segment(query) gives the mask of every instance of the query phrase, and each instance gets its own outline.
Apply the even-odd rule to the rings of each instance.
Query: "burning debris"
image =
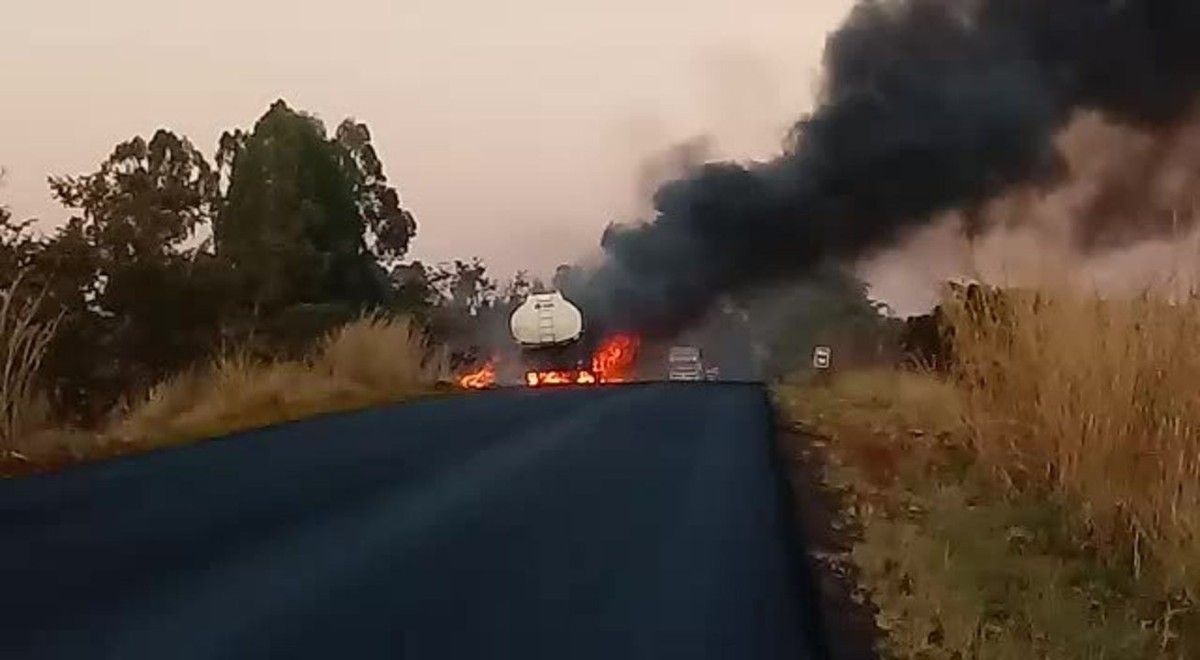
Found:
[[[622,383],[632,381],[640,341],[635,335],[619,334],[604,341],[595,352],[590,363],[590,369],[532,369],[525,372],[525,385],[531,387],[558,385],[588,385]],[[482,367],[460,376],[458,382],[463,389],[487,389],[497,385],[498,359],[494,358]]]
[[[991,214],[978,212],[997,197],[1022,190],[1037,196],[1087,174],[1070,170],[1055,138],[1078,117],[1090,113],[1147,135],[1168,135],[1193,112],[1200,82],[1200,7],[1196,0],[976,0],[861,0],[826,46],[824,87],[817,110],[797,123],[784,154],[771,162],[749,165],[713,163],[680,180],[665,184],[655,193],[655,217],[646,224],[609,226],[601,241],[607,258],[572,295],[603,334],[623,330],[670,332],[702,315],[720,293],[803,275],[827,260],[854,261],[894,245],[941,213],[959,211],[969,235],[988,231]],[[1128,216],[1126,231],[1103,230],[1128,242],[1148,235],[1136,215]],[[1097,232],[1080,230],[1081,251]]]
[[[526,385],[530,387],[537,387],[557,385],[593,385],[597,383],[597,378],[590,371],[582,370],[580,371],[531,371],[526,373]]]
[[[464,374],[459,377],[459,385],[464,389],[486,389],[492,387],[496,384],[496,360],[492,359],[482,367],[475,371]]]

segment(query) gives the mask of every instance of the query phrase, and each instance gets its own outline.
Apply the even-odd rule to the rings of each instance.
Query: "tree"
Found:
[[[784,375],[808,364],[815,345],[827,345],[833,348],[836,361],[841,364],[858,361],[875,361],[887,358],[898,343],[903,321],[887,317],[885,307],[870,299],[868,285],[845,268],[830,265],[815,271],[803,281],[786,283],[772,288],[758,288],[735,297],[739,307],[747,310],[753,341],[767,350],[767,364],[772,376]]]
[[[434,272],[432,280],[444,299],[444,305],[472,316],[489,307],[496,301],[497,285],[487,274],[485,265],[480,258],[476,257],[469,261],[455,260],[450,264],[439,266]]]
[[[217,176],[202,154],[187,140],[165,130],[159,130],[148,143],[141,136],[118,145],[96,173],[79,177],[50,177],[52,194],[67,208],[81,211],[85,230],[93,242],[104,250],[106,259],[118,263],[161,261],[165,256],[181,253],[183,244],[194,235],[198,227],[209,222],[218,199]]]
[[[403,258],[416,231],[416,223],[413,214],[401,207],[399,193],[389,185],[382,164],[371,142],[371,134],[366,124],[347,119],[337,128],[336,139],[348,161],[343,168],[352,175],[359,212],[366,224],[368,247],[377,260],[386,267],[397,265]]]
[[[22,221],[15,220],[7,207],[0,205],[0,283],[10,283],[14,281],[19,273],[27,267],[32,254],[36,251],[37,242],[32,232],[32,227],[34,220],[30,219]]]
[[[122,396],[131,395],[206,356],[224,339],[267,338],[252,348],[274,352],[309,341],[333,320],[346,320],[369,306],[421,311],[440,303],[434,274],[420,263],[402,263],[416,224],[388,182],[366,126],[348,119],[331,139],[318,119],[291,109],[281,101],[272,105],[251,131],[233,130],[222,135],[212,164],[184,137],[161,129],[148,141],[139,136],[117,145],[92,174],[49,178],[52,195],[73,213],[69,221],[47,237],[33,234],[30,221],[18,222],[0,206],[0,278],[10,281],[19,272],[26,273],[27,290],[45,291],[40,311],[63,315],[45,361],[45,375],[61,412],[92,422]]]
[[[205,355],[213,343],[226,297],[216,270],[198,261],[198,250],[187,246],[198,230],[210,223],[219,200],[217,175],[202,154],[188,140],[161,129],[148,142],[139,136],[118,145],[95,173],[74,177],[51,177],[49,186],[58,201],[76,212],[66,225],[42,243],[32,259],[50,291],[48,297],[65,315],[45,363],[60,403],[67,407],[106,408],[119,394],[143,388]],[[196,277],[199,272],[213,277]]]
[[[394,265],[388,275],[393,292],[393,306],[397,309],[424,318],[441,302],[440,294],[434,281],[435,272],[419,261]]]
[[[468,261],[456,260],[448,264],[442,264],[430,271],[428,280],[437,294],[437,305],[431,315],[430,325],[437,338],[451,348],[451,361],[469,363],[475,360],[490,342],[489,337],[495,334],[497,312],[502,311],[498,304],[497,284],[488,276],[485,265],[478,257]]]
[[[528,271],[521,270],[517,272],[509,283],[505,285],[502,298],[508,308],[513,309],[518,305],[533,292],[540,292],[545,287],[541,282],[536,279],[530,279]]]
[[[218,171],[228,173],[228,190],[215,231],[217,254],[233,266],[251,305],[269,311],[303,303],[343,302],[356,305],[380,305],[389,301],[389,275],[384,266],[395,266],[403,256],[416,227],[411,214],[401,208],[397,192],[389,186],[365,125],[348,121],[340,126],[335,139],[328,139],[324,125],[314,117],[291,109],[282,101],[276,101],[249,134],[234,132],[223,135],[218,153]]]

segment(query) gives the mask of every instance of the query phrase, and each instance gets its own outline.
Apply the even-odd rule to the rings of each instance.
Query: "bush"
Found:
[[[126,446],[158,446],[217,436],[316,415],[398,401],[432,391],[438,381],[446,376],[445,358],[440,349],[431,346],[422,330],[408,318],[368,316],[334,330],[320,341],[307,359],[268,361],[236,353],[218,358],[205,368],[181,374],[158,386],[111,432],[111,438]]]

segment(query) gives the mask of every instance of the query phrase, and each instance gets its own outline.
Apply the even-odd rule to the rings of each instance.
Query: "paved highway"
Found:
[[[799,559],[781,478],[773,464],[770,412],[765,392],[757,386],[658,384],[584,390],[488,392],[313,420],[30,479],[0,482],[0,658],[228,659],[243,658],[452,658],[456,659],[823,658],[807,570]]]

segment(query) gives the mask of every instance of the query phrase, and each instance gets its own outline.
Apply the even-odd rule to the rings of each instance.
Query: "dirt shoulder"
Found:
[[[850,494],[844,489],[832,488],[824,477],[827,466],[827,443],[801,425],[786,421],[778,431],[778,446],[787,471],[800,535],[807,549],[812,577],[818,588],[818,601],[825,637],[829,644],[830,660],[873,660],[880,657],[877,650],[883,633],[876,625],[876,610],[860,586],[861,581],[855,566],[847,557],[861,537],[861,531],[845,513],[850,505]]]

